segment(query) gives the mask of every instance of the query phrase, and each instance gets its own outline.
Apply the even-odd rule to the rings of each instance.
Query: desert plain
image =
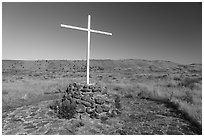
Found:
[[[60,135],[98,135],[102,134],[109,135],[153,135],[157,134],[162,135],[191,135],[202,134],[202,64],[180,64],[169,61],[133,59],[128,59],[124,60],[90,60],[90,83],[94,84],[91,87],[86,85],[86,60],[29,60],[2,60],[2,134],[12,135],[17,134],[26,134],[42,135],[46,134],[53,135],[59,134]],[[88,95],[89,100],[93,101],[92,106],[86,102],[81,104],[83,97]],[[110,105],[107,110],[100,109],[104,102]],[[62,107],[64,101],[71,97],[71,102],[67,102],[68,106]],[[73,107],[69,107],[74,100],[79,102]],[[94,110],[94,115],[88,110],[89,106]],[[105,100],[99,101],[95,99],[100,96]],[[75,98],[77,92],[79,96]],[[94,87],[98,88],[97,92]]]

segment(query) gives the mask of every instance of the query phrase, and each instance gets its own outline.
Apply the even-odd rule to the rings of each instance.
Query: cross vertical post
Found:
[[[85,28],[74,26],[62,24],[60,26],[64,28],[68,28],[78,30],[84,31],[88,32],[88,41],[87,45],[88,43],[87,50],[87,85],[89,85],[89,70],[90,56],[90,36],[91,32],[94,33],[102,34],[106,35],[110,35],[111,37],[112,33],[102,31],[96,30],[91,29],[91,17],[92,16],[88,15],[88,26],[89,27]]]
[[[87,54],[87,85],[89,85],[89,66],[90,52],[90,29],[91,21],[91,17],[92,16],[88,15],[88,41]]]

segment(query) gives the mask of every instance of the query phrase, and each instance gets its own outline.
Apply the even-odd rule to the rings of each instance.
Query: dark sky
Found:
[[[167,60],[183,64],[196,63],[202,63],[202,3],[137,3],[139,2],[132,3],[66,3],[3,3],[2,6],[2,44],[2,59],[66,59],[70,60],[75,59],[86,59],[87,39],[87,32],[62,28],[60,27],[60,23],[82,27],[87,27],[88,17],[89,13],[91,16],[91,28],[93,29],[105,31],[113,33],[113,36],[108,36],[99,34],[91,33],[91,59],[125,59],[129,58],[136,59],[159,60]]]

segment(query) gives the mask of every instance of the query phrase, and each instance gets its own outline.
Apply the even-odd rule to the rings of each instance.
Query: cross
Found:
[[[90,34],[91,32],[96,33],[108,35],[112,35],[112,33],[100,31],[91,29],[90,25],[91,27],[91,17],[92,16],[88,15],[88,28],[83,28],[75,26],[68,25],[62,24],[61,23],[61,27],[73,29],[85,31],[89,32],[88,33],[88,40],[87,55],[87,85],[89,85],[89,65],[90,51]]]

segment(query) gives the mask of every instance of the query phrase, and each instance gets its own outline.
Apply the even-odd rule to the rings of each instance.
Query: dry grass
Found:
[[[132,82],[123,80],[118,80],[121,82],[110,82],[112,83],[101,82],[101,85],[106,85],[108,89],[109,93],[116,94],[118,95],[132,98],[137,97],[154,100],[154,101],[158,101],[162,102],[167,103],[175,107],[178,111],[182,113],[189,119],[193,122],[201,125],[202,123],[202,85],[201,81],[196,78],[193,79],[189,78],[184,78],[179,80],[181,81],[175,80],[174,81],[174,77],[172,78],[160,81],[148,81],[140,83],[136,82]]]
[[[3,82],[2,85],[2,109],[3,111],[7,111],[8,109],[17,107],[30,104],[36,103],[44,100],[48,100],[53,99],[58,97],[58,95],[48,94],[45,93],[51,93],[64,88],[68,85],[68,83],[75,81],[81,82],[84,80],[77,78],[79,79],[75,79],[61,78],[59,79],[44,80],[34,79],[28,79],[21,81],[8,82],[8,83]]]
[[[161,84],[163,83],[145,84],[136,84],[140,87],[140,91],[138,95],[144,98],[157,100],[164,101],[178,105],[178,109],[184,113],[186,113],[191,119],[200,123],[201,125],[202,121],[202,89],[200,88],[196,88],[194,81],[195,82],[193,79],[192,83],[187,83],[192,86],[188,86],[187,84],[184,86],[179,85],[181,84],[175,85],[177,84],[169,84],[174,86],[166,86]],[[183,79],[185,80],[180,82],[182,82],[186,83],[186,79]]]

